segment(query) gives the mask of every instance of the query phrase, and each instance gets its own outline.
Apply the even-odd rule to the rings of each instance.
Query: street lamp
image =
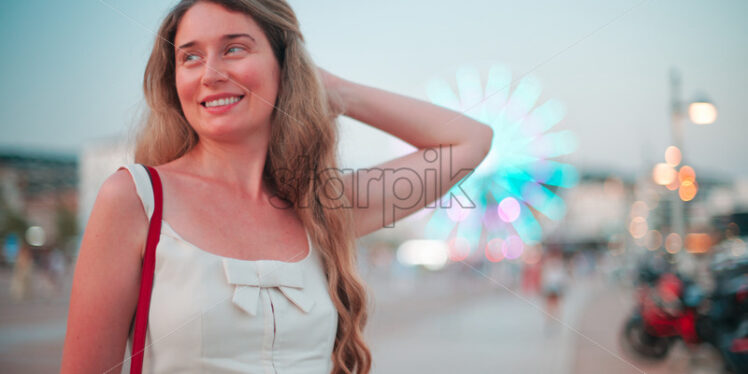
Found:
[[[699,99],[689,104],[688,111],[689,117],[694,124],[701,125],[707,125],[711,124],[716,120],[717,116],[717,110],[714,104],[706,99]]]
[[[684,200],[689,201],[694,198],[698,189],[693,169],[689,167],[687,180],[680,173],[681,184],[678,192],[672,194],[671,227],[672,234],[677,234],[682,244],[685,236]],[[671,123],[674,146],[679,151],[680,161],[684,162],[686,153],[683,148],[683,131],[685,112],[684,103],[681,97],[681,79],[680,74],[674,67],[670,72],[671,102]],[[715,105],[706,99],[700,99],[689,103],[687,113],[690,120],[695,124],[706,125],[713,123],[717,117],[717,110]]]

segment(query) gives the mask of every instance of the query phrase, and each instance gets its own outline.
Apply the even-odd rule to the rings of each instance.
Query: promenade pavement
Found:
[[[504,288],[497,282],[470,271],[462,271],[457,263],[451,270],[436,272],[413,272],[406,276],[391,277],[384,274],[367,274],[365,279],[370,288],[372,298],[370,318],[365,335],[374,356],[373,374],[424,373],[436,374],[457,373],[582,373],[624,374],[629,373],[669,374],[681,373],[698,374],[720,372],[718,362],[707,348],[691,352],[681,345],[676,346],[667,360],[657,365],[647,364],[626,355],[618,346],[618,332],[632,306],[633,297],[629,290],[595,279],[577,279],[563,298],[558,320],[549,319],[544,313],[542,299],[537,295],[528,295],[511,288]],[[0,373],[50,373],[59,371],[68,305],[69,283],[65,292],[48,297],[35,296],[30,300],[19,303],[9,302],[9,275],[7,271],[0,276]]]
[[[579,374],[637,374],[641,373],[652,374],[713,374],[722,373],[723,366],[718,354],[715,350],[706,345],[690,348],[679,342],[674,345],[666,358],[660,362],[646,361],[628,352],[621,343],[620,336],[621,328],[634,307],[634,290],[630,287],[623,287],[601,281],[591,292],[590,300],[581,317],[578,329],[580,334],[576,336],[573,372]]]
[[[424,373],[436,374],[459,373],[559,373],[564,374],[573,372],[574,333],[570,327],[577,325],[581,310],[587,304],[590,286],[588,281],[579,281],[569,291],[563,303],[557,320],[548,319],[544,312],[541,298],[536,295],[528,295],[503,287],[495,281],[481,277],[458,286],[463,288],[463,292],[444,297],[445,303],[426,308],[412,306],[416,301],[405,299],[400,301],[399,310],[380,311],[366,333],[374,359],[373,374]],[[394,324],[389,322],[392,312],[411,316],[402,318],[408,323]],[[389,321],[377,323],[377,319]],[[456,299],[461,295],[472,295]]]
[[[50,373],[59,372],[69,301],[71,274],[66,277],[58,287],[54,288],[41,273],[37,273],[26,299],[22,301],[15,301],[11,298],[10,289],[12,269],[0,268],[0,373]]]

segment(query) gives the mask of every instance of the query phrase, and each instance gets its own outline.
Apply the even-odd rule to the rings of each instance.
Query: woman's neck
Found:
[[[228,144],[215,142],[208,140],[200,139],[195,147],[186,153],[182,158],[185,165],[189,168],[189,172],[224,185],[249,199],[255,200],[266,200],[270,193],[262,177],[267,154],[267,141],[260,141]]]

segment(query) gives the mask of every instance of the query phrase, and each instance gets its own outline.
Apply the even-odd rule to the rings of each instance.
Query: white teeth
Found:
[[[240,96],[235,96],[237,97],[224,98],[215,100],[208,102],[204,103],[206,107],[211,107],[222,106],[232,104],[240,100]]]

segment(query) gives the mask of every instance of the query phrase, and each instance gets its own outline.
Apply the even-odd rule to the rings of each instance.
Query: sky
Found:
[[[485,75],[492,64],[502,64],[512,70],[515,81],[530,74],[542,83],[541,103],[552,98],[563,103],[567,114],[557,128],[575,132],[579,149],[564,160],[582,169],[644,175],[657,162],[663,162],[665,148],[672,143],[669,109],[669,70],[675,68],[681,73],[684,101],[705,95],[718,107],[719,117],[715,123],[706,127],[687,123],[684,129],[684,157],[700,174],[723,178],[748,178],[748,125],[748,22],[748,2],[740,0],[707,2],[687,0],[532,1],[420,0],[399,1],[325,0],[290,0],[300,21],[310,53],[319,66],[350,80],[426,100],[426,84],[435,78],[454,82],[454,74],[461,66],[474,66]],[[144,107],[141,88],[143,71],[160,21],[174,1],[81,0],[62,2],[0,2],[0,44],[4,53],[0,65],[0,148],[60,152],[78,152],[82,147],[116,137],[131,137]],[[391,158],[398,149],[387,135],[353,120],[340,120],[342,165],[364,167]]]

